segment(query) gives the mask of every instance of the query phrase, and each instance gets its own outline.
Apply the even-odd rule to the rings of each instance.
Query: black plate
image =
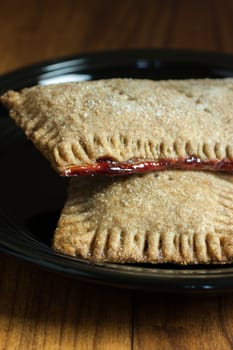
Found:
[[[36,150],[9,118],[5,110],[1,106],[0,113],[0,159],[1,163],[0,182],[0,207],[15,219],[8,221],[0,212],[0,251],[17,257],[66,276],[110,285],[148,290],[177,292],[182,291],[233,291],[233,265],[225,265],[189,267],[178,267],[174,265],[142,266],[92,263],[79,259],[74,259],[54,253],[51,248],[52,234],[61,208],[64,202],[67,184],[67,180],[54,173],[49,164]],[[37,84],[45,84],[57,82],[118,77],[130,77],[155,79],[219,77],[226,77],[233,76],[233,57],[228,55],[213,53],[183,51],[133,50],[91,54],[52,61],[24,68],[0,77],[0,94],[9,89],[19,89]]]

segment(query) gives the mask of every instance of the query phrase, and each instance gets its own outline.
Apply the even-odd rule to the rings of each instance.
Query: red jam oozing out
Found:
[[[136,173],[147,173],[151,171],[160,171],[170,169],[197,170],[222,171],[233,172],[233,160],[224,159],[222,160],[202,160],[194,156],[191,156],[187,158],[169,159],[161,159],[157,161],[146,161],[134,159],[124,162],[120,162],[110,159],[103,158],[99,159],[96,163],[84,166],[71,166],[64,170],[62,176],[89,175],[101,174],[104,175],[124,175]]]

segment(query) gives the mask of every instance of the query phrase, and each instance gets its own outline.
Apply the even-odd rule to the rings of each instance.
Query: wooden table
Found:
[[[233,296],[171,296],[151,294],[91,285],[60,277],[50,272],[46,272],[30,264],[24,263],[14,258],[0,255],[0,349],[59,349],[63,350],[72,349],[139,349],[215,349],[224,350],[233,348]],[[87,52],[125,48],[184,48],[201,49],[233,53],[233,2],[229,0],[186,0],[102,1],[56,1],[21,1],[5,1],[0,3],[0,74],[22,66],[48,59]]]

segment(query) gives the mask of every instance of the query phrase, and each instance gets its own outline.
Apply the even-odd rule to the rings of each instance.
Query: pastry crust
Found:
[[[69,175],[84,173],[104,172],[100,160],[106,159],[116,161],[111,168],[111,173],[118,172],[122,163],[131,165],[131,171],[139,172],[144,162],[151,162],[153,169],[161,169],[158,165],[161,159],[165,169],[174,164],[177,168],[191,167],[233,171],[233,79],[227,79],[214,79],[157,81],[130,79],[114,79],[31,87],[19,92],[9,91],[1,97],[1,102],[10,109],[10,114],[23,129],[26,134],[60,174]],[[139,164],[136,170],[134,164]]]
[[[233,177],[228,174],[217,174],[209,172],[181,171],[175,171],[158,172],[142,175],[135,175],[117,178],[101,177],[84,177],[71,179],[68,198],[60,217],[55,233],[53,245],[55,250],[69,255],[76,256],[91,260],[124,263],[170,263],[189,264],[218,262],[225,263],[233,260]]]

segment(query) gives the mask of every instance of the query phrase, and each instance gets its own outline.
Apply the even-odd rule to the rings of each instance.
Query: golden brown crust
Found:
[[[233,120],[232,116],[233,104],[233,79],[202,79],[198,80],[164,81],[157,82],[148,80],[126,79],[115,79],[44,86],[39,86],[23,90],[19,93],[11,91],[2,96],[1,100],[10,111],[11,115],[24,130],[26,134],[50,161],[55,169],[63,174],[69,167],[96,164],[97,160],[103,157],[113,159],[120,162],[124,162],[133,158],[142,160],[173,159],[187,158],[194,155],[202,160],[233,160],[233,147],[232,140]]]
[[[183,264],[208,263],[218,262],[223,263],[233,261],[233,177],[228,174],[217,174],[206,172],[167,171],[140,175],[130,176],[122,178],[91,177],[87,178],[75,178],[71,179],[69,195],[56,229],[53,244],[55,250],[66,254],[96,261],[142,263],[160,263],[169,262]]]

